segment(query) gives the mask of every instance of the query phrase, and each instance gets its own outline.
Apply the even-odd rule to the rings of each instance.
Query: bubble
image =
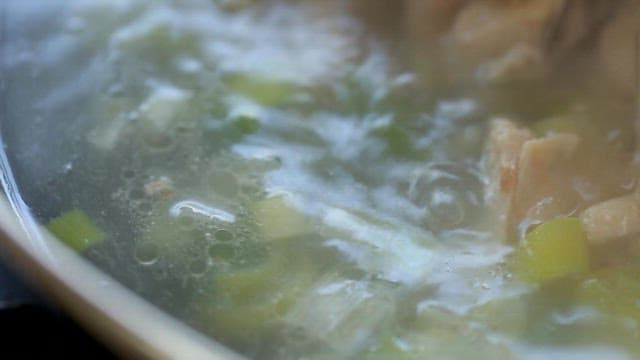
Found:
[[[218,243],[210,246],[208,250],[208,255],[209,253],[210,258],[218,260],[229,260],[233,258],[235,254],[235,248],[229,244]]]
[[[215,232],[215,238],[220,241],[225,242],[227,242],[233,240],[234,236],[230,231],[224,230],[222,229]]]
[[[147,241],[140,243],[136,246],[135,253],[135,257],[138,262],[143,265],[152,265],[158,260],[159,256],[159,250],[157,245],[152,242]]]
[[[197,276],[201,276],[207,271],[208,267],[208,262],[206,258],[202,257],[203,258],[198,258],[192,261],[188,266],[188,270],[191,275]]]

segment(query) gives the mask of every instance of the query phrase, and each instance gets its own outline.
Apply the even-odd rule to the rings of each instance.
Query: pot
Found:
[[[545,282],[588,272],[588,243],[577,218],[560,223],[562,232],[576,233],[576,247],[546,258],[563,266],[566,251],[580,260],[542,277],[525,278],[548,263],[508,254],[524,250],[510,240],[530,241],[514,227],[531,220],[528,210],[549,197],[555,206],[530,223],[546,223],[575,209],[574,197],[584,197],[573,177],[573,155],[581,135],[588,141],[600,128],[581,129],[589,115],[592,93],[575,100],[566,97],[583,84],[570,72],[551,88],[547,82],[587,38],[600,36],[600,22],[611,21],[613,38],[624,38],[605,54],[630,54],[634,43],[628,39],[637,23],[594,6],[593,20],[577,1],[522,1],[504,10],[498,2],[453,1],[451,7],[412,1],[380,11],[355,2],[354,13],[363,17],[363,26],[392,43],[391,52],[407,45],[408,55],[389,54],[364,40],[349,12],[326,1],[256,3],[246,0],[193,0],[158,2],[151,0],[72,0],[65,2],[10,0],[1,3],[0,70],[0,168],[5,197],[0,198],[0,254],[46,292],[83,325],[125,357],[215,359],[240,357],[221,343],[249,356],[275,358],[326,351],[334,355],[405,353],[419,357],[452,351],[460,357],[494,358],[511,350],[518,357],[591,350],[553,348],[553,342],[522,348],[529,334],[516,331],[499,344],[466,316],[480,316],[479,322],[492,329],[512,307],[517,327],[556,324],[546,317]],[[495,174],[482,172],[478,157],[486,156],[505,128],[533,148],[567,162],[553,187],[536,185],[535,176],[515,176],[532,179],[520,212],[503,209],[492,186],[517,173],[510,157],[537,159],[520,149],[507,147]],[[617,175],[605,181],[628,187],[626,157],[617,154],[633,145],[631,126],[614,123],[615,156],[589,159]],[[629,95],[629,88],[599,73],[586,84]],[[567,345],[608,335],[568,330]],[[423,14],[433,11],[444,15],[436,25],[421,28]],[[394,55],[414,63],[408,73],[396,74]],[[416,310],[410,323],[398,322],[397,309]],[[577,58],[581,69],[598,65],[600,57]],[[614,61],[607,68],[620,70],[628,81],[631,67]],[[490,14],[490,24],[480,31],[475,13]],[[626,105],[601,110],[612,119],[625,112]],[[445,325],[442,334],[430,337],[433,318]],[[522,174],[542,174],[532,161]],[[524,271],[511,273],[511,261],[522,264]],[[517,113],[531,120],[520,130]],[[516,118],[492,118],[508,109]],[[394,20],[414,11],[407,24]],[[550,22],[560,38],[547,36]],[[578,7],[575,12],[556,6],[562,3]],[[543,316],[531,315],[531,303]]]
[[[0,195],[0,244],[2,260],[12,266],[48,295],[77,321],[125,358],[174,359],[178,358],[201,359],[233,359],[239,356],[170,316],[122,285],[116,280],[59,242],[35,218],[23,195],[44,185],[38,179],[43,179],[55,173],[60,164],[54,157],[73,150],[59,146],[69,140],[74,128],[81,126],[79,121],[69,121],[62,127],[54,125],[62,115],[60,111],[49,109],[50,118],[30,117],[28,108],[48,107],[46,97],[41,96],[54,86],[52,70],[75,83],[73,72],[67,72],[60,63],[56,64],[36,61],[38,65],[29,61],[21,68],[34,70],[30,77],[15,71],[18,59],[16,51],[28,52],[38,46],[36,38],[45,36],[56,15],[79,2],[9,1],[0,4],[2,46],[0,46],[2,65],[2,106],[0,167],[4,195]],[[30,93],[33,101],[18,100],[26,93]],[[79,85],[78,90],[93,86],[89,81]],[[24,157],[25,152],[34,151],[31,156]],[[45,202],[53,198],[40,198]]]

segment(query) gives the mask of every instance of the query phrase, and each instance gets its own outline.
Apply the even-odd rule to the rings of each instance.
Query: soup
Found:
[[[73,1],[61,9],[10,2],[3,56],[7,85],[2,91],[8,109],[2,131],[22,195],[40,220],[66,244],[159,307],[246,356],[258,358],[630,358],[639,356],[640,256],[634,94],[625,65],[618,62],[634,45],[627,35],[638,14],[621,6],[583,8],[570,2],[417,2],[295,1],[122,1]],[[476,23],[479,14],[495,20],[489,30]],[[555,37],[543,37],[552,23]],[[531,32],[520,29],[524,20]]]

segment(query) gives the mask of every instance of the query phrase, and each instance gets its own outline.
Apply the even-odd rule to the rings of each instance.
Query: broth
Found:
[[[365,12],[346,1],[190,1],[74,1],[36,26],[21,21],[38,15],[28,6],[8,5],[17,17],[7,22],[7,34],[16,36],[2,46],[8,86],[2,92],[9,109],[2,130],[23,196],[41,221],[98,266],[158,306],[241,353],[256,358],[621,358],[640,356],[638,333],[640,287],[634,234],[622,234],[623,240],[581,246],[582,231],[570,232],[581,213],[585,229],[589,208],[635,190],[633,102],[588,61],[560,62],[555,76],[491,85],[471,76],[473,67],[434,51],[439,45],[403,33],[404,22]],[[566,135],[551,154],[571,153],[567,161],[543,169],[563,193],[546,193],[534,175],[517,204],[543,204],[521,216],[487,191],[496,181],[486,166],[498,114],[543,144],[553,136]],[[581,264],[578,253],[550,245],[563,259],[559,268],[548,259],[538,260],[531,239],[558,237],[588,249],[588,264]],[[552,211],[540,199],[547,198],[556,205]],[[573,135],[580,141],[564,151]],[[553,218],[568,222],[552,225]]]

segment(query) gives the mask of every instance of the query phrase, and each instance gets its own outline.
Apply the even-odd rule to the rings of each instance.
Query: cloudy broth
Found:
[[[437,73],[464,67],[435,54],[417,54],[400,21],[384,22],[372,14],[361,14],[346,1],[95,1],[71,2],[52,23],[53,31],[46,38],[25,32],[35,45],[30,48],[16,40],[5,45],[5,67],[13,70],[10,78],[32,93],[42,81],[41,100],[33,104],[15,95],[15,107],[34,118],[30,136],[43,140],[22,158],[33,159],[50,150],[53,159],[40,166],[17,165],[18,180],[34,182],[23,187],[24,196],[44,224],[78,209],[107,235],[82,254],[142,296],[213,338],[252,358],[527,358],[568,356],[572,358],[627,358],[639,355],[637,324],[639,317],[611,314],[585,299],[583,279],[567,278],[543,285],[526,282],[512,272],[512,253],[519,240],[503,236],[484,192],[488,182],[482,157],[489,118],[499,113],[514,116],[526,124],[570,110],[591,118],[610,138],[600,155],[605,157],[633,146],[630,121],[633,109],[628,99],[606,91],[583,75],[589,66],[577,64],[551,82],[493,87],[478,83],[474,77],[448,77]],[[593,169],[584,171],[585,186],[598,199],[619,195],[633,186],[633,176],[622,170],[602,181],[590,181]],[[59,141],[47,148],[49,136],[36,128],[43,123]],[[25,135],[7,124],[3,134]],[[640,295],[635,283],[626,290]],[[45,175],[36,178],[35,167]]]

